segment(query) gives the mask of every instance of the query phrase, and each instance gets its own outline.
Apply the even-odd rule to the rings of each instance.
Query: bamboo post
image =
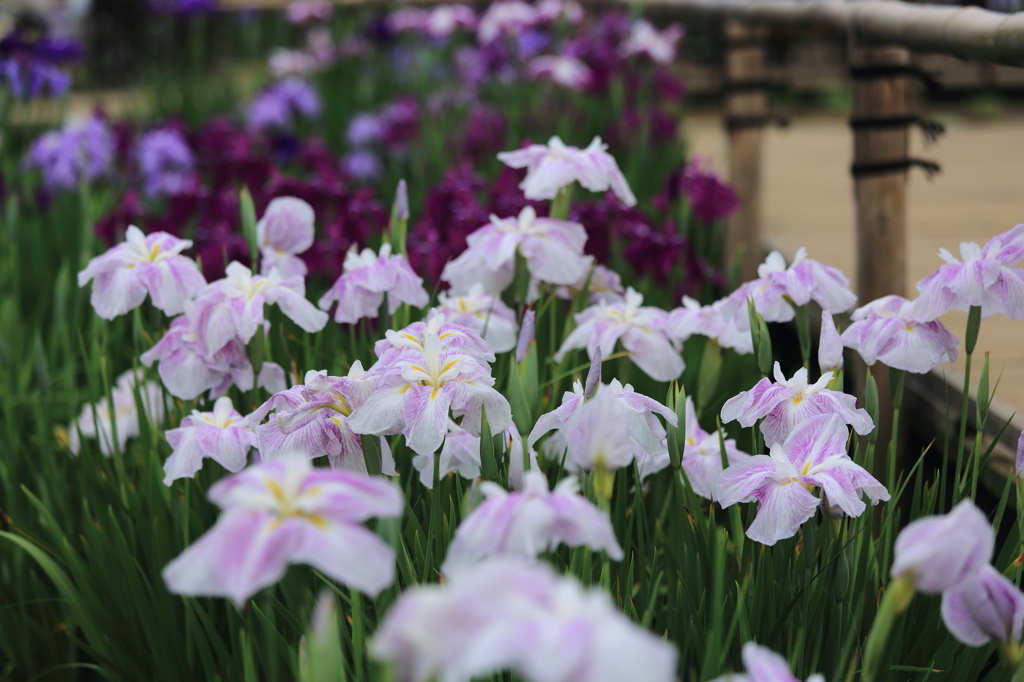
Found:
[[[857,275],[859,304],[863,305],[884,295],[906,295],[906,166],[854,177],[857,229]],[[852,81],[852,114],[855,119],[889,119],[908,116],[910,112],[909,84],[907,75],[892,74],[857,78]],[[906,160],[908,153],[908,128],[904,126],[854,129],[854,167]],[[909,65],[910,55],[905,48],[888,46],[856,49],[853,65],[861,68],[881,67],[875,73],[885,73],[885,68]],[[880,417],[878,427],[878,444],[888,444],[892,430],[892,409],[887,368],[879,362],[871,368],[879,390]],[[876,453],[874,474],[884,481],[888,458],[883,446]],[[903,449],[897,447],[897,459]]]
[[[766,80],[765,54],[762,42],[766,29],[734,20],[727,20],[724,29],[726,44],[724,71],[726,91],[725,100],[725,122],[729,133],[730,179],[740,200],[740,207],[727,224],[725,251],[728,265],[742,252],[743,258],[740,273],[741,282],[756,278],[756,270],[761,258],[761,203],[762,129],[764,120],[768,113],[768,96],[765,87],[751,87]]]

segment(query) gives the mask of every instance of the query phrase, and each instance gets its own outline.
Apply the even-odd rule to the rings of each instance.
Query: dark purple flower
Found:
[[[82,122],[69,123],[63,129],[47,132],[35,141],[24,161],[24,167],[39,169],[42,173],[48,191],[74,190],[83,182],[91,182],[108,173],[115,153],[115,146],[112,132],[103,120],[94,116]]]
[[[658,94],[663,98],[671,102],[677,102],[682,100],[686,93],[686,86],[683,81],[665,69],[659,67],[654,74],[654,87]]]
[[[477,159],[487,156],[491,156],[498,151],[502,150],[505,143],[506,133],[506,124],[505,117],[499,109],[476,103],[470,110],[465,126],[465,136],[463,146],[465,154]]]
[[[139,140],[136,153],[145,193],[149,197],[179,194],[195,184],[195,158],[184,137],[179,131],[169,128],[163,128],[148,133]]]
[[[739,208],[739,200],[733,188],[727,183],[722,181],[717,174],[709,169],[704,169],[702,160],[696,159],[686,166],[676,181],[679,192],[688,197],[698,221],[704,224],[709,225],[734,213]]]
[[[117,206],[113,212],[102,220],[97,221],[94,227],[94,234],[105,243],[110,246],[123,241],[125,232],[129,226],[144,223],[142,207],[138,192],[134,189],[128,189],[121,198]]]
[[[380,116],[384,129],[383,140],[391,148],[406,146],[418,137],[420,124],[420,106],[413,97],[401,97],[385,107]]]

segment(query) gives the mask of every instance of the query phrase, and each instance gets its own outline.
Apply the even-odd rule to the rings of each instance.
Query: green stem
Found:
[[[549,218],[560,220],[567,220],[569,215],[574,184],[569,184],[559,190],[555,197],[552,201],[549,214]]]
[[[957,450],[957,461],[954,481],[956,481],[958,488],[962,491],[962,485],[960,485],[964,454],[969,405],[969,392],[972,358],[971,352],[967,352],[965,359],[965,367],[961,416]]]
[[[873,682],[877,677],[881,679],[879,667],[882,655],[888,643],[890,632],[897,616],[906,608],[913,596],[915,589],[912,575],[909,573],[891,582],[885,592],[864,647],[864,664],[862,670],[862,682]]]

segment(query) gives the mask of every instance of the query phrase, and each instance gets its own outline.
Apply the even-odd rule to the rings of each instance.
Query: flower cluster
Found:
[[[111,401],[104,397],[95,405],[85,405],[77,420],[69,429],[69,448],[73,454],[79,454],[81,447],[81,437],[98,438],[101,453],[108,456],[115,452],[114,442],[118,452],[123,451],[128,439],[140,435],[140,412],[150,424],[162,423],[165,412],[164,397],[159,385],[151,381],[144,381],[140,372],[129,370],[118,377],[110,392]],[[140,399],[136,401],[136,391]]]
[[[406,259],[400,255],[392,255],[390,243],[383,243],[378,255],[368,248],[359,253],[353,245],[347,254],[344,265],[344,273],[321,298],[318,304],[321,309],[329,310],[334,301],[338,302],[334,317],[335,322],[353,324],[364,318],[376,318],[386,295],[388,302],[388,313],[392,316],[402,303],[422,308],[429,302],[429,296],[422,285],[423,280],[413,272]]]

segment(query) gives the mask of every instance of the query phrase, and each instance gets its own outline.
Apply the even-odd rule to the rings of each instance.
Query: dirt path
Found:
[[[936,256],[941,246],[958,256],[960,241],[973,241],[980,244],[1024,221],[1024,117],[1009,117],[995,122],[979,123],[951,120],[946,133],[936,144],[924,147],[918,134],[913,132],[912,155],[938,161],[943,171],[930,181],[919,171],[911,172],[909,183],[909,293],[916,296],[914,284],[943,262]],[[845,118],[835,117],[793,118],[790,128],[768,130],[765,153],[765,228],[767,245],[791,257],[798,247],[806,246],[810,256],[837,266],[855,281],[854,205],[848,169],[852,155],[852,139]],[[992,381],[1002,372],[997,398],[1007,405],[1000,411],[1024,413],[1024,323],[997,316],[983,322],[976,354],[991,350]],[[708,114],[688,117],[685,127],[694,153],[712,158],[714,167],[727,173],[726,140],[719,119]],[[953,311],[942,319],[955,335],[963,337],[967,314]],[[946,375],[962,383],[963,357],[952,366],[945,366]]]

